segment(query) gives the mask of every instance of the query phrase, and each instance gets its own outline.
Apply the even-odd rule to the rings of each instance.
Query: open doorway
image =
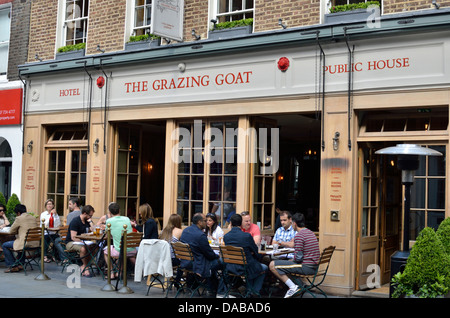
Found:
[[[166,121],[147,121],[145,122],[134,122],[131,124],[118,124],[116,131],[117,146],[116,167],[117,172],[115,193],[116,199],[125,215],[132,219],[138,219],[138,215],[137,210],[140,205],[147,203],[152,207],[154,217],[162,222],[163,212],[165,149],[165,137]]]
[[[265,117],[275,121],[279,131],[280,140],[279,157],[279,168],[276,177],[276,192],[275,207],[281,210],[287,210],[293,213],[300,212],[305,215],[307,227],[314,232],[319,230],[320,179],[320,158],[321,154],[320,145],[320,130],[321,124],[315,113],[303,113],[297,114],[276,115]],[[282,224],[276,221],[274,230]]]

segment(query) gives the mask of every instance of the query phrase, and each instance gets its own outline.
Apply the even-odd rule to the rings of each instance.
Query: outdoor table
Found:
[[[98,247],[99,248],[98,253],[102,252],[102,250],[100,247],[100,241],[104,241],[107,237],[102,233],[97,235],[91,232],[92,233],[85,233],[78,235],[75,236],[75,238],[82,240],[88,252],[91,257],[89,262],[86,267],[87,268],[93,265],[95,265],[95,266],[102,275],[104,279],[103,272],[98,264],[96,257],[92,252],[90,247],[88,246],[93,244],[95,244],[91,241],[97,241],[96,246],[94,250]],[[90,241],[93,243],[89,244],[86,242]]]
[[[270,256],[268,257],[275,256],[286,255],[294,252],[295,251],[294,248],[280,248],[275,252],[274,253],[273,248],[266,247],[266,249],[264,250],[258,250],[258,253],[263,256]],[[219,252],[219,245],[214,244],[210,244],[211,247],[216,254],[220,253]]]

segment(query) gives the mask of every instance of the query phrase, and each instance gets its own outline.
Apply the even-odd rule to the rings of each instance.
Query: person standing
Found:
[[[310,275],[315,273],[317,269],[320,256],[319,244],[314,233],[305,226],[305,216],[301,213],[295,213],[292,218],[294,228],[297,232],[294,238],[294,260],[274,260],[269,263],[269,268],[274,275],[281,281],[288,286],[289,290],[285,293],[285,298],[290,298],[298,291],[298,287],[288,276],[289,273],[297,273],[306,275]]]
[[[9,268],[5,270],[5,273],[18,272],[24,268],[21,265],[15,266],[16,261],[12,251],[10,249],[18,250],[22,250],[24,246],[27,233],[29,229],[39,226],[39,222],[36,217],[28,213],[25,205],[19,204],[13,209],[16,214],[15,220],[10,229],[9,233],[13,235],[15,234],[17,235],[15,240],[6,242],[2,244],[3,251],[5,258],[5,264]],[[39,242],[31,242],[30,247],[38,246]],[[26,254],[22,253],[23,255],[19,262],[23,263]]]

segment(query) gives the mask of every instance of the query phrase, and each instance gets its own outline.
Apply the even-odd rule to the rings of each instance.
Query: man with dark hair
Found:
[[[79,239],[75,236],[85,233],[93,231],[94,225],[91,219],[95,211],[91,205],[87,205],[83,207],[80,216],[74,218],[69,225],[68,231],[66,239],[66,247],[68,251],[76,251],[80,253],[80,257],[82,261],[81,271],[84,276],[90,276],[90,271],[84,272],[85,266],[89,263],[90,259],[87,255],[89,253],[84,243]]]
[[[293,242],[294,237],[297,232],[294,228],[292,222],[292,214],[288,211],[282,211],[279,213],[280,221],[282,226],[277,229],[273,238],[272,244],[277,244],[281,247],[290,247],[290,248],[294,247],[294,240]]]
[[[4,272],[18,272],[23,269],[21,265],[12,267],[15,263],[15,259],[13,253],[10,249],[18,250],[22,250],[24,246],[26,236],[29,229],[34,227],[38,227],[39,223],[38,219],[34,216],[28,213],[25,205],[19,204],[14,208],[14,211],[17,215],[14,222],[11,227],[9,233],[12,235],[17,234],[15,240],[6,242],[2,245],[3,250],[5,258],[5,263],[9,268]],[[29,245],[32,247],[39,242],[37,242],[33,242]],[[23,264],[24,257],[19,261]]]
[[[193,255],[194,260],[193,263],[186,260],[181,260],[180,268],[185,268],[192,269],[197,274],[206,279],[210,290],[209,289],[210,294],[214,294],[216,292],[218,284],[217,274],[217,270],[221,267],[221,263],[219,261],[219,256],[214,252],[209,244],[206,233],[203,231],[206,227],[206,216],[202,213],[196,213],[193,217],[191,226],[190,226],[183,230],[180,239],[181,242],[189,244]]]
[[[69,213],[67,216],[66,221],[66,225],[70,225],[71,221],[75,218],[81,215],[80,205],[80,201],[79,198],[75,197],[71,197],[73,198],[70,198],[68,203]]]
[[[242,221],[242,216],[239,214],[235,214],[231,216],[230,221],[232,228],[224,237],[224,241],[225,245],[229,245],[237,247],[242,247],[246,256],[247,264],[248,285],[254,293],[259,294],[262,287],[266,271],[267,271],[267,265],[260,263],[259,260],[258,248],[253,238],[250,233],[243,232],[241,229]],[[232,264],[227,264],[227,270],[235,274],[240,275],[244,274],[244,269],[242,265]]]
[[[319,245],[315,234],[310,230],[305,227],[305,219],[303,213],[297,213],[292,216],[294,230],[298,231],[294,238],[294,247],[295,251],[293,260],[274,260],[269,264],[269,268],[275,276],[289,287],[289,289],[284,297],[286,298],[292,297],[298,290],[298,286],[293,282],[289,278],[287,274],[292,273],[298,273],[307,275],[314,274],[317,268],[320,257]]]

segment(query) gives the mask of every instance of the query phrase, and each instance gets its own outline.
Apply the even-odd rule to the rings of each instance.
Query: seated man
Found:
[[[278,244],[279,248],[287,247],[292,248],[294,247],[294,236],[298,232],[294,230],[292,223],[292,214],[288,211],[281,211],[279,215],[280,215],[280,221],[282,226],[277,229],[273,238],[272,245]],[[292,258],[294,254],[288,254],[287,257],[285,256],[282,258]]]
[[[218,284],[217,274],[217,270],[221,268],[221,264],[219,261],[219,256],[214,252],[209,244],[206,233],[203,231],[206,227],[206,216],[202,213],[196,213],[193,217],[191,226],[184,229],[181,235],[180,240],[181,242],[189,244],[194,258],[193,264],[186,260],[181,260],[180,266],[183,268],[192,269],[195,273],[199,274],[202,278],[206,278],[210,294],[214,294],[216,292]]]
[[[259,293],[263,285],[264,278],[268,267],[265,265],[259,262],[258,248],[252,237],[249,233],[246,233],[241,230],[242,218],[241,214],[234,214],[230,219],[232,228],[224,237],[224,244],[243,248],[245,253],[248,266],[248,284],[255,293]],[[239,275],[243,273],[243,269],[242,265],[232,264],[227,264],[227,269],[231,272]]]
[[[12,235],[17,234],[16,239],[13,241],[4,242],[2,246],[5,259],[5,265],[10,268],[5,270],[6,273],[13,272],[18,272],[23,269],[21,265],[12,267],[15,262],[15,258],[12,251],[10,249],[18,250],[22,250],[24,246],[27,233],[30,228],[39,227],[39,222],[37,218],[27,212],[26,205],[18,204],[14,209],[14,211],[17,215],[14,222],[11,227],[9,233]],[[24,254],[20,261],[23,263],[25,256]],[[36,241],[31,243],[37,243]]]
[[[66,247],[68,251],[75,251],[79,252],[82,263],[81,269],[82,275],[90,277],[89,271],[83,271],[91,259],[88,256],[89,253],[83,241],[75,237],[75,236],[94,231],[94,225],[91,219],[95,211],[91,205],[85,205],[81,211],[81,215],[74,218],[71,222],[69,226],[68,233],[66,239]]]
[[[120,254],[120,247],[122,232],[124,229],[123,225],[127,225],[127,234],[133,231],[130,219],[128,217],[120,215],[120,207],[118,203],[113,202],[108,205],[108,211],[111,216],[106,222],[107,224],[111,224],[110,231],[111,229],[111,235],[113,239],[113,243],[111,247],[111,257],[118,258]],[[137,252],[136,248],[127,248],[127,255],[132,263],[134,264],[136,260],[136,256]],[[104,250],[105,258],[106,262],[108,259],[108,250],[107,246]],[[117,273],[114,275],[113,273],[111,278],[113,279],[117,278]]]
[[[288,278],[287,274],[292,273],[298,273],[308,275],[314,274],[317,269],[320,256],[320,251],[317,239],[314,233],[305,227],[305,220],[304,215],[300,213],[297,213],[292,216],[294,230],[298,231],[294,238],[294,247],[295,251],[293,260],[274,260],[269,264],[269,268],[275,276],[289,287],[289,289],[284,297],[286,298],[292,297],[298,291],[298,286]],[[302,265],[300,266],[294,266],[296,265]]]
[[[244,232],[251,234],[254,240],[256,245],[259,246],[261,242],[261,236],[260,229],[257,224],[252,223],[251,218],[251,217],[248,211],[245,211],[240,214],[242,218],[242,222],[241,229]]]

